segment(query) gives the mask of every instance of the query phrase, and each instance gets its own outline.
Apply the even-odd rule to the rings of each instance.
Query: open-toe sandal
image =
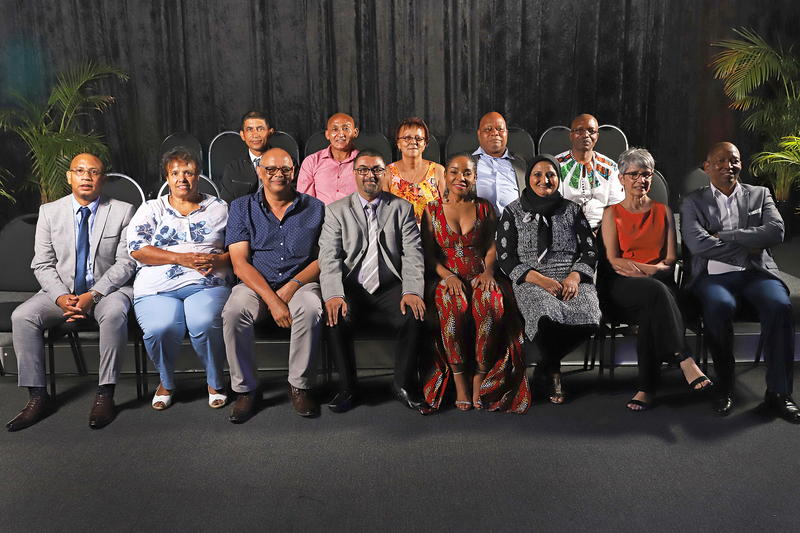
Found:
[[[689,383],[689,387],[696,392],[700,392],[708,389],[713,386],[713,383],[707,376],[703,375]],[[696,388],[697,385],[703,383],[704,381],[708,381],[708,384],[700,388]]]
[[[209,399],[208,403],[211,408],[217,409],[221,408],[225,406],[227,402],[227,397],[225,394],[217,393],[213,393],[209,392]]]
[[[153,399],[151,404],[154,409],[159,410],[164,410],[170,407],[172,403],[172,397],[174,392],[167,395],[159,395],[157,391]]]
[[[649,407],[648,403],[636,399],[632,399],[626,404],[626,408],[631,411],[638,412],[647,410]],[[632,404],[641,407],[641,409],[634,409],[629,406]]]

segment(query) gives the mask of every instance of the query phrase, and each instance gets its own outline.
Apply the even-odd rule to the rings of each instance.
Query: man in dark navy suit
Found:
[[[248,145],[248,153],[246,157],[229,161],[224,171],[220,193],[222,198],[230,205],[233,200],[242,196],[254,193],[258,187],[259,180],[255,170],[258,163],[269,147],[269,140],[274,131],[264,113],[258,110],[250,110],[242,118],[242,128],[240,132],[241,139]]]

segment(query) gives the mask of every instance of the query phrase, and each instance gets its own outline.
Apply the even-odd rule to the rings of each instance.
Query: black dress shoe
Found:
[[[115,419],[116,413],[113,397],[107,394],[97,394],[95,398],[94,404],[90,412],[89,426],[93,429],[100,429],[108,425]]]
[[[402,388],[397,389],[393,383],[392,390],[399,401],[411,409],[418,410],[422,408],[430,408],[426,401],[422,398],[421,394]]]
[[[733,407],[732,393],[729,392],[721,394],[714,399],[712,403],[712,407],[715,412],[721,416],[726,416],[732,413]]]
[[[260,394],[257,389],[246,393],[240,393],[236,400],[229,419],[233,423],[239,424],[247,421],[255,415]]]
[[[329,404],[329,408],[332,412],[339,413],[345,412],[352,408],[354,403],[355,395],[352,390],[344,390],[339,392]]]
[[[6,424],[6,428],[10,431],[18,431],[30,427],[45,418],[55,410],[55,403],[48,394],[44,396],[34,396],[30,397],[25,407],[16,417]]]
[[[767,390],[765,394],[765,402],[776,410],[779,415],[790,423],[800,423],[800,409],[789,394],[779,394],[769,390]]]

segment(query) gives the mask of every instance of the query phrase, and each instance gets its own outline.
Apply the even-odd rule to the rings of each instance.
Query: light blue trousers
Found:
[[[174,361],[179,352],[181,343],[188,329],[191,343],[206,371],[208,385],[220,392],[224,387],[223,364],[226,358],[226,354],[223,336],[221,313],[231,292],[230,288],[221,286],[211,287],[195,284],[173,291],[138,297],[134,301],[134,308],[137,319],[144,333],[144,341],[150,357],[159,374],[162,385],[169,390],[175,389],[174,378]]]

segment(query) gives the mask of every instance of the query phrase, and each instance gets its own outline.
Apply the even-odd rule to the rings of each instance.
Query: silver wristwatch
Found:
[[[92,293],[92,298],[95,305],[98,304],[103,297],[104,296],[95,291],[90,289],[88,292]]]

